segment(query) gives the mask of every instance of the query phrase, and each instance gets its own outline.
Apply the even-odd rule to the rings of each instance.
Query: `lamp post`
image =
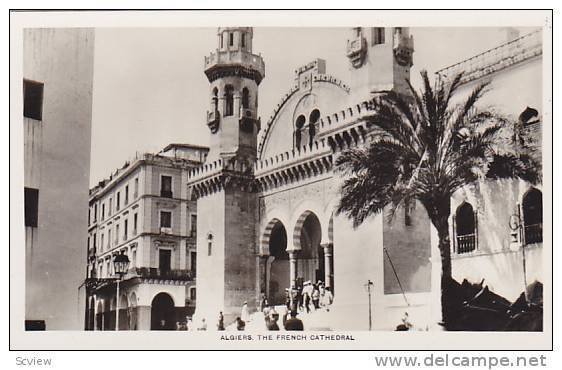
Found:
[[[372,323],[371,304],[371,287],[374,285],[372,281],[370,280],[369,279],[365,285],[364,285],[368,293],[369,317],[369,331],[373,330],[372,329]]]
[[[120,282],[127,271],[130,262],[127,255],[123,252],[115,257],[113,261],[115,274],[119,275],[116,281],[116,323],[115,330],[118,331],[119,329],[119,287]]]

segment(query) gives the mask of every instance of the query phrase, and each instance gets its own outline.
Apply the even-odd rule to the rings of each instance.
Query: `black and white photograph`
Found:
[[[416,11],[308,12],[289,11],[11,12],[10,221],[10,338],[15,349],[304,349],[441,348],[546,349],[552,346],[552,13],[548,11]]]

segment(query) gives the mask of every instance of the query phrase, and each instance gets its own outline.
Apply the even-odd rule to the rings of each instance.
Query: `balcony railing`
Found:
[[[457,253],[459,254],[468,253],[474,251],[476,248],[476,235],[474,234],[468,234],[464,235],[458,235],[457,238]]]
[[[542,223],[538,223],[540,224],[525,225],[524,229],[525,231],[525,244],[542,243],[543,240]]]
[[[163,270],[156,268],[150,268],[143,267],[139,268],[134,268],[133,271],[135,273],[140,277],[144,278],[155,279],[177,280],[184,281],[192,281],[195,277],[194,271],[186,270],[175,269],[169,270]]]

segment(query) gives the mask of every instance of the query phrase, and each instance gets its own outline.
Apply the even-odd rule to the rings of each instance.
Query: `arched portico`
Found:
[[[315,282],[325,280],[325,262],[324,250],[321,244],[322,238],[322,228],[319,217],[312,210],[305,210],[298,218],[294,227],[293,236],[293,251],[294,257],[290,259],[291,267],[291,281],[293,285],[299,285],[308,280]]]
[[[151,330],[175,330],[176,326],[175,311],[175,306],[173,298],[168,293],[161,292],[156,295],[153,299],[151,305]]]
[[[263,258],[262,275],[263,273],[263,285],[261,290],[265,293],[268,298],[270,304],[278,305],[284,303],[285,299],[285,288],[287,288],[290,281],[290,274],[289,255],[287,251],[287,232],[283,222],[274,217],[266,226],[261,239],[261,254]]]

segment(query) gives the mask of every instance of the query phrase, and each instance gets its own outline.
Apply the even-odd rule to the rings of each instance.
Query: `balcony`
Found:
[[[538,223],[540,224],[525,225],[524,229],[525,233],[525,244],[527,244],[542,243],[543,239],[542,223]]]
[[[367,49],[367,45],[366,40],[363,36],[359,36],[355,39],[347,41],[346,54],[349,59],[354,67],[358,67],[362,65]]]
[[[150,268],[143,267],[132,269],[135,274],[139,277],[149,279],[173,280],[186,281],[193,281],[195,277],[195,273],[189,270],[179,270],[181,269],[173,270],[163,270],[156,268]]]
[[[476,235],[474,234],[468,234],[464,235],[461,235],[457,236],[457,253],[460,254],[468,253],[474,251],[476,248]]]

